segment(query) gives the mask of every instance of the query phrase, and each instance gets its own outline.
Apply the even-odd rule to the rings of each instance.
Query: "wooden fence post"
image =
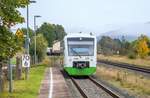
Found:
[[[21,57],[17,56],[16,59],[16,79],[19,80],[21,79],[22,75],[22,70],[21,59],[22,61]]]
[[[2,67],[2,63],[0,63],[0,92],[4,91],[3,90],[3,81],[2,74],[3,76]]]

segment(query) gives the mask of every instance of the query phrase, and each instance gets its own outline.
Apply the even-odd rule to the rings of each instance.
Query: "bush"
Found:
[[[128,56],[129,59],[136,59],[136,54],[134,53],[129,53]]]
[[[46,65],[51,65],[52,61],[50,57],[45,57],[43,61],[41,62]]]

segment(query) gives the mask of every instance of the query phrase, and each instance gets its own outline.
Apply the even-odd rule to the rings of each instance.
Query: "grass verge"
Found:
[[[37,67],[32,67],[30,70],[29,79],[27,80],[22,79],[24,80],[14,80],[13,83],[13,93],[8,93],[8,90],[4,92],[1,94],[0,93],[0,98],[37,98],[41,82],[41,81],[43,78],[45,70],[47,66],[46,65],[42,65],[43,64],[39,65],[35,66]]]
[[[97,67],[97,70],[96,75],[101,78],[107,81],[115,86],[120,87],[118,88],[122,88],[133,94],[140,96],[146,96],[150,97],[150,79],[141,75],[133,73],[123,69],[117,69],[105,67],[104,65],[99,66],[101,67]],[[144,98],[146,97],[141,97]]]

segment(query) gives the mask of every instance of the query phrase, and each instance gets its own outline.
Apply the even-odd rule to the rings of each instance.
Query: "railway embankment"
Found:
[[[130,94],[136,96],[138,98],[149,98],[150,96],[150,78],[146,77],[142,75],[140,75],[132,71],[126,70],[128,69],[123,69],[106,66],[105,64],[101,64],[99,65],[98,65],[97,69],[96,76],[106,81],[108,81],[108,83],[112,84],[112,85],[122,89],[122,90],[126,91]]]
[[[144,59],[139,58],[133,59],[129,59],[128,57],[124,56],[117,55],[105,56],[100,54],[98,55],[97,56],[97,60],[103,60],[110,61],[118,63],[125,63],[139,67],[141,67],[150,68],[150,59],[149,61],[150,57],[148,57]]]

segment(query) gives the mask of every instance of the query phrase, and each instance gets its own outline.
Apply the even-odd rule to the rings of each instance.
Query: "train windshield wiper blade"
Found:
[[[75,50],[74,51],[72,47],[71,49],[72,51],[77,54],[77,57],[78,55],[81,59],[81,55],[77,52]]]

